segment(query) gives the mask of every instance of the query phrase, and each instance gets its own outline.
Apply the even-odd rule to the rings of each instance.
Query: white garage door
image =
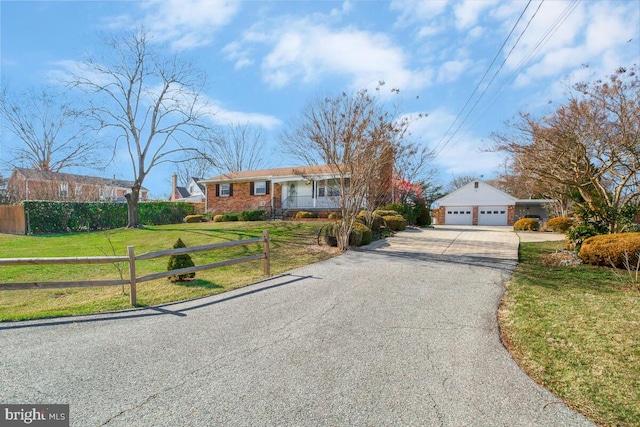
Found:
[[[447,207],[446,213],[445,224],[452,225],[472,225],[472,207]]]
[[[480,206],[478,209],[478,225],[496,225],[500,226],[503,225],[507,226],[507,206]]]

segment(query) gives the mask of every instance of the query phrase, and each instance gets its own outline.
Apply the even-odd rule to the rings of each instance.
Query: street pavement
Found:
[[[496,313],[505,285],[515,266],[519,236],[508,228],[454,227],[443,226],[424,230],[410,230],[363,248],[227,293],[193,301],[114,313],[48,320],[0,324],[0,403],[70,403],[71,425],[77,426],[594,426],[524,374],[500,342]]]

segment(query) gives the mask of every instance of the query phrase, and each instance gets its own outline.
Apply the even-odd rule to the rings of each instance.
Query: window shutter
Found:
[[[270,192],[271,181],[266,181],[266,193],[267,195],[271,193]]]
[[[316,197],[316,190],[317,186],[316,181],[312,181],[312,199],[315,199]]]
[[[220,184],[216,184],[215,187],[215,196],[218,197],[220,196]]]
[[[233,183],[230,183],[229,186],[229,196],[233,196]]]
[[[254,190],[255,186],[254,182],[250,182],[250,195],[254,195]]]

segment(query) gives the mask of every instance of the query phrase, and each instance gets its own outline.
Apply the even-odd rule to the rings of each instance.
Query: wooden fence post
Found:
[[[270,277],[270,238],[268,230],[264,230],[263,233],[264,240],[263,245],[263,251],[265,256],[264,263],[264,274],[266,277]]]
[[[136,276],[135,259],[134,246],[128,246],[129,267],[130,279],[130,304],[135,307],[137,302],[136,289]]]

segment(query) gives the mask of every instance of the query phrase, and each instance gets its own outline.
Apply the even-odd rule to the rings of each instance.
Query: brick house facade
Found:
[[[107,201],[126,202],[125,194],[130,193],[134,183],[129,181],[88,176],[53,172],[22,168],[16,168],[8,180],[7,191],[10,200],[17,203],[26,200],[45,200],[91,202],[100,201]],[[140,201],[148,200],[148,190],[143,187],[140,193]]]

